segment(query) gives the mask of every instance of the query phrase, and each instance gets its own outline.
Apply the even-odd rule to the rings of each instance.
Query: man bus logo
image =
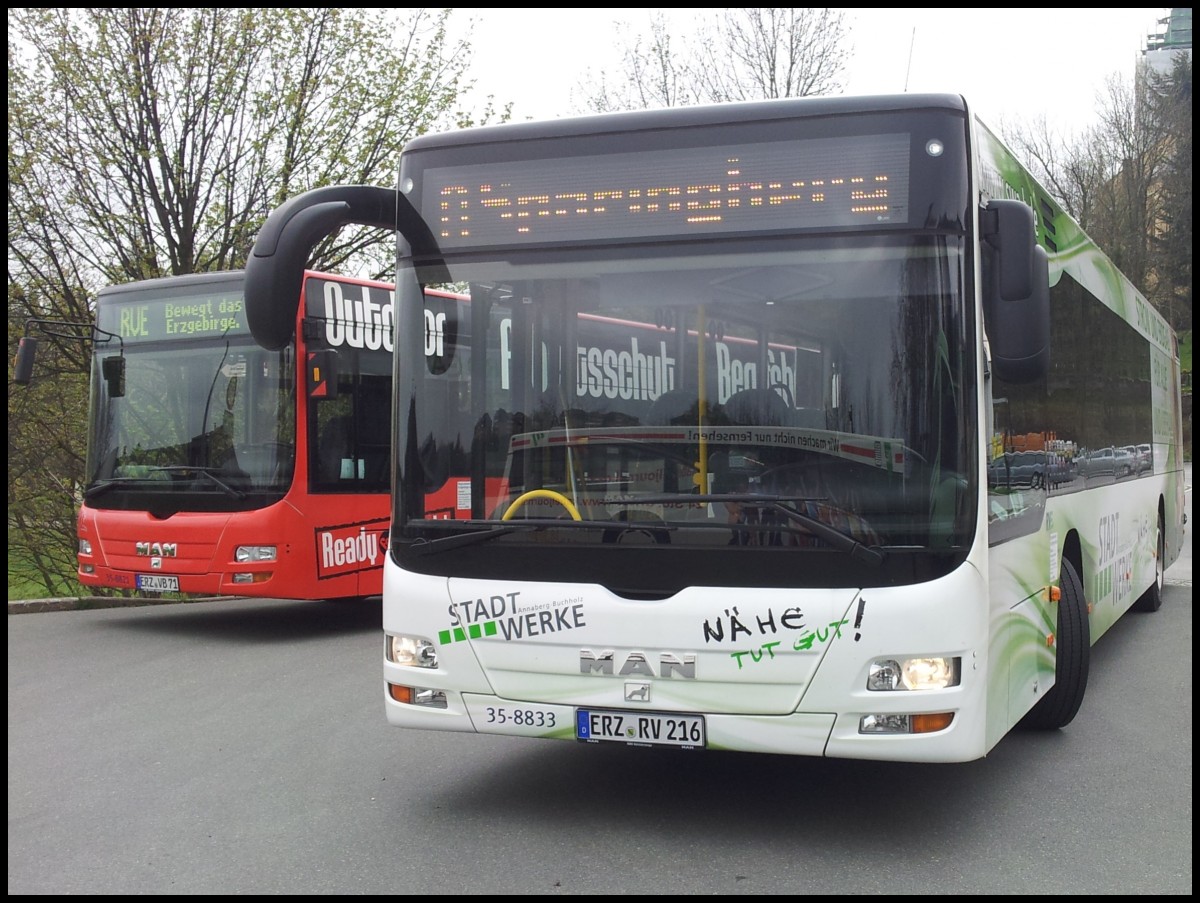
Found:
[[[638,675],[636,676],[670,678],[675,676],[685,679],[695,679],[696,655],[692,654],[678,655],[666,652],[660,654],[658,675],[645,652],[636,651],[623,656],[623,663],[617,673],[621,676]],[[580,649],[580,672],[584,674],[593,673],[613,675],[616,658],[615,650],[605,650],[598,654],[588,649]]]
[[[142,557],[167,557],[172,558],[177,557],[177,543],[145,542],[139,541],[135,543],[135,555]]]

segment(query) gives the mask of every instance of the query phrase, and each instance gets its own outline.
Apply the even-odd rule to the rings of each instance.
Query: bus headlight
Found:
[[[866,688],[871,691],[922,690],[941,689],[958,686],[960,679],[960,659],[956,657],[928,657],[905,659],[881,659],[873,661],[870,665]]]
[[[80,538],[78,541],[78,553],[82,555],[92,555],[92,547],[89,539]]]
[[[430,669],[436,669],[438,665],[438,659],[436,647],[432,642],[423,638],[406,636],[388,636],[387,641],[387,657],[389,661],[401,665]]]
[[[277,558],[277,546],[238,546],[235,550],[235,561],[239,563],[254,562],[274,562]]]

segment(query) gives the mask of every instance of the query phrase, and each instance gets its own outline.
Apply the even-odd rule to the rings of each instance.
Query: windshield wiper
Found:
[[[157,468],[160,472],[185,474],[190,473],[198,473],[205,477],[229,495],[239,500],[243,500],[247,497],[246,493],[231,486],[216,476],[211,468],[199,466],[183,465],[170,465]]]
[[[418,539],[407,547],[415,555],[427,555],[484,542],[515,532],[533,532],[550,529],[587,530],[624,530],[639,526],[637,522],[614,520],[585,520],[577,521],[558,518],[521,518],[521,520],[498,523],[490,522],[482,529],[431,539]],[[432,523],[439,525],[450,524],[465,526],[482,526],[480,521],[451,521],[439,520]],[[676,528],[663,524],[653,524],[653,530],[671,530]]]
[[[110,491],[120,486],[134,485],[146,481],[146,478],[128,477],[119,477],[98,481],[86,489],[83,494],[85,498],[90,499],[97,497]]]
[[[854,558],[875,567],[883,563],[885,556],[881,550],[865,545],[850,535],[842,532],[820,520],[784,503],[791,502],[820,502],[824,499],[804,496],[780,496],[748,493],[740,494],[702,494],[678,493],[658,496],[646,495],[605,500],[611,504],[622,504],[635,505],[686,501],[700,504],[721,503],[739,503],[752,507],[777,511],[826,542],[835,549],[848,553]],[[763,530],[771,525],[738,525],[739,529]]]
[[[151,473],[185,474],[199,473],[232,497],[242,501],[247,497],[246,493],[231,486],[216,476],[209,468],[186,465],[167,465],[148,468]],[[150,483],[161,484],[152,477],[138,476],[139,477],[123,476],[97,482],[84,492],[84,497],[90,499],[106,493],[118,487],[127,487]]]
[[[864,545],[852,536],[846,534],[803,512],[792,508],[780,501],[769,501],[765,505],[769,510],[778,511],[791,520],[800,524],[836,549],[847,552],[851,557],[875,567],[881,566],[885,557],[881,550]]]
[[[778,512],[839,551],[873,567],[881,566],[886,556],[882,550],[865,545],[853,537],[785,503],[792,502],[822,501],[805,496],[775,496],[759,494],[705,494],[676,493],[607,499],[607,503],[618,505],[637,505],[686,501],[701,504],[733,502]],[[628,520],[570,521],[559,518],[523,519],[496,524],[477,530],[434,539],[418,540],[409,546],[409,551],[417,555],[426,555],[486,542],[516,531],[532,531],[555,528],[580,529],[628,529],[646,525],[655,530],[673,530],[678,528],[666,523],[650,525]],[[736,525],[713,525],[713,528],[764,531],[780,525],[762,524],[740,524]],[[437,525],[454,524],[454,521],[435,521]],[[465,527],[469,522],[457,522]]]
[[[415,555],[428,555],[476,544],[487,542],[504,535],[523,529],[533,529],[534,527],[523,522],[519,524],[494,526],[481,530],[451,535],[433,539],[418,539],[407,548]]]

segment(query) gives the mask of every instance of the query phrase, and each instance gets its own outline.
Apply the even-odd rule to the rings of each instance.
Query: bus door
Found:
[[[331,586],[330,595],[376,596],[382,592],[382,565],[389,519],[392,338],[391,295],[389,288],[310,276],[306,283],[306,317],[302,325],[306,374],[307,491],[314,537],[317,581]]]

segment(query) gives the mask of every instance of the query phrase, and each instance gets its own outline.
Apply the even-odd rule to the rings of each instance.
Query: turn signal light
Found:
[[[388,692],[392,699],[402,703],[430,708],[447,709],[447,701],[444,691],[426,688],[403,686],[387,683]]]
[[[912,733],[924,733],[940,731],[948,727],[953,719],[953,713],[947,712],[942,713],[916,714],[912,716]]]

